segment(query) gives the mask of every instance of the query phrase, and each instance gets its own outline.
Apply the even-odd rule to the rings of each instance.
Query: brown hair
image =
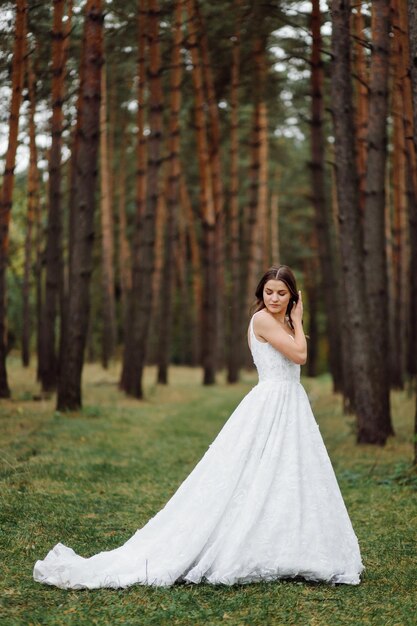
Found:
[[[294,329],[291,317],[291,311],[294,305],[298,302],[299,296],[295,277],[291,269],[285,265],[273,265],[266,271],[260,280],[255,291],[256,300],[252,307],[254,313],[259,311],[266,307],[263,298],[263,292],[265,284],[270,280],[280,280],[286,285],[290,292],[290,300],[287,307],[286,313],[291,328]]]

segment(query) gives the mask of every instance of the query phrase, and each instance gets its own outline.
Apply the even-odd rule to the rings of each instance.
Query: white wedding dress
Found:
[[[37,561],[34,568],[34,580],[47,584],[72,589],[108,587],[123,588],[134,584],[168,586],[178,582],[222,584],[228,585],[293,577],[330,583],[359,584],[362,567],[359,547],[325,447],[304,389],[300,383],[300,366],[293,363],[267,343],[260,342],[253,333],[253,317],[250,326],[251,349],[260,381],[242,400],[200,461],[163,508],[121,547],[84,558],[59,542],[42,561]]]

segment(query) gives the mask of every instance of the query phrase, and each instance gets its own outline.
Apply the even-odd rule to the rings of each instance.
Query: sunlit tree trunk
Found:
[[[387,148],[388,80],[389,58],[390,8],[389,0],[374,0],[372,4],[372,52],[370,68],[369,107],[369,116],[367,138],[367,162],[365,192],[364,233],[365,262],[364,267],[370,325],[368,329],[372,339],[374,365],[372,371],[376,415],[375,421],[381,435],[386,437],[393,434],[390,411],[389,382],[389,364],[387,357],[389,345],[388,300],[388,282],[385,233],[385,187]]]
[[[30,295],[33,249],[33,235],[35,219],[39,209],[39,185],[38,158],[36,142],[35,116],[36,108],[35,79],[30,57],[27,57],[26,62],[29,106],[29,118],[28,122],[29,130],[29,157],[28,180],[27,225],[25,241],[25,251],[24,272],[22,292],[22,362],[25,367],[29,366],[30,360],[30,341],[32,330],[33,316],[30,307]]]
[[[340,232],[340,244],[347,319],[350,330],[349,341],[352,369],[355,409],[358,420],[357,441],[363,443],[384,444],[387,434],[379,426],[372,373],[372,348],[369,330],[369,320],[366,297],[364,298],[363,280],[364,276],[362,234],[361,229],[357,170],[356,166],[355,139],[352,130],[354,126],[350,69],[350,2],[345,0],[332,0],[332,78],[331,91],[335,141],[335,154]]]
[[[203,261],[204,283],[201,317],[202,362],[204,373],[203,381],[205,385],[214,384],[217,361],[217,343],[216,324],[217,320],[216,265],[216,218],[212,187],[212,179],[210,163],[205,114],[206,103],[204,97],[203,76],[198,49],[198,40],[197,18],[193,0],[185,0],[188,14],[188,42],[193,66],[192,73],[195,101],[195,125],[199,166],[200,188],[200,211],[203,229]]]
[[[315,217],[315,229],[317,237],[321,279],[320,284],[325,306],[326,320],[326,336],[328,340],[330,369],[333,379],[334,389],[340,391],[343,386],[341,328],[337,298],[339,292],[337,282],[338,271],[336,253],[333,242],[334,238],[334,231],[332,227],[332,218],[326,196],[325,171],[325,141],[323,125],[324,119],[323,84],[324,83],[323,64],[321,57],[322,42],[321,31],[321,16],[319,0],[313,0],[312,5],[311,27],[312,35],[311,78],[312,111],[311,122],[311,179],[312,199]]]
[[[139,262],[140,272],[134,272],[133,278],[132,297],[134,304],[134,313],[131,319],[131,337],[128,343],[131,344],[131,352],[129,361],[126,368],[123,388],[128,394],[138,398],[143,398],[143,373],[145,364],[151,313],[152,309],[152,294],[155,254],[155,234],[156,214],[159,205],[162,132],[162,114],[163,100],[162,93],[159,26],[160,12],[157,0],[148,0],[148,13],[149,69],[148,73],[149,81],[149,125],[148,154],[148,196],[143,215],[138,250],[134,252],[139,255]]]
[[[231,110],[230,117],[230,170],[229,213],[230,261],[231,284],[229,296],[230,320],[230,337],[228,355],[228,370],[227,379],[230,384],[238,381],[242,357],[242,324],[241,307],[242,303],[241,294],[241,259],[239,235],[239,224],[240,220],[239,201],[239,97],[241,40],[240,25],[241,18],[240,13],[236,19],[237,25],[233,40],[231,78],[230,105]],[[236,13],[241,11],[240,0],[235,0]]]
[[[163,302],[160,331],[159,330],[158,360],[158,382],[164,384],[168,383],[168,368],[170,355],[173,315],[173,291],[175,279],[174,264],[178,235],[178,210],[180,186],[180,123],[179,119],[181,103],[181,86],[183,65],[181,57],[181,48],[183,44],[182,25],[183,0],[176,0],[174,10],[173,40],[171,58],[169,135],[168,140],[168,181],[166,202],[167,206],[167,219],[165,235],[164,256],[164,266],[162,284],[163,288],[160,294],[160,301]]]
[[[7,310],[6,287],[6,269],[8,262],[9,232],[9,226],[11,214],[14,183],[14,172],[18,138],[19,121],[22,96],[24,69],[24,58],[26,45],[27,4],[25,0],[16,0],[15,36],[11,72],[12,89],[8,133],[8,144],[5,159],[5,166],[2,185],[0,192],[0,398],[6,398],[10,396],[10,390],[8,385],[6,365],[7,345]]]
[[[85,50],[83,56],[85,63],[80,111],[81,115],[75,169],[75,182],[72,229],[72,251],[70,255],[68,311],[66,319],[65,346],[59,372],[57,409],[62,410],[76,410],[82,406],[81,379],[89,319],[90,281],[92,270],[92,260],[94,233],[95,198],[98,160],[100,97],[101,91],[101,68],[103,60],[103,17],[101,0],[87,0],[85,8],[85,27],[83,43]]]
[[[109,134],[107,118],[107,93],[106,64],[102,66],[101,89],[100,120],[100,154],[101,218],[102,257],[101,261],[102,271],[102,363],[104,368],[108,367],[109,361],[114,352],[116,340],[116,321],[114,287],[114,227],[112,197],[112,191],[110,183],[110,173],[112,165],[109,161]]]

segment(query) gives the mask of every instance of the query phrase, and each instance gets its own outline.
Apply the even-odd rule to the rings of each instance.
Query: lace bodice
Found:
[[[300,365],[293,362],[282,354],[271,345],[269,343],[263,342],[257,339],[253,328],[254,315],[250,322],[250,341],[252,354],[254,363],[257,369],[260,382],[272,380],[273,381],[294,381],[299,382],[300,378]]]

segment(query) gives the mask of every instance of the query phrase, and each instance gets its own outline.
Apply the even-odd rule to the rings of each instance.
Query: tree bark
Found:
[[[306,365],[307,375],[314,378],[317,374],[318,366],[319,345],[318,322],[318,295],[320,288],[318,279],[319,273],[319,258],[317,247],[318,247],[316,234],[314,231],[309,246],[313,253],[313,256],[305,261],[304,273],[304,283],[308,306],[308,332],[309,336],[308,349],[308,360]]]
[[[408,0],[408,9],[409,31],[410,75],[411,79],[412,93],[413,117],[413,138],[415,150],[417,154],[417,4],[412,0]]]
[[[363,236],[361,230],[358,185],[354,136],[351,131],[354,126],[352,99],[352,87],[350,77],[350,37],[349,24],[351,7],[349,0],[332,0],[332,74],[331,89],[335,143],[336,172],[343,279],[345,293],[347,321],[350,329],[349,340],[352,368],[355,408],[358,420],[357,439],[361,443],[384,444],[386,440],[386,433],[381,431],[378,419],[372,368],[372,349],[369,331],[369,318],[366,297],[364,297]]]
[[[374,0],[372,4],[372,50],[370,70],[369,105],[369,114],[367,140],[367,163],[365,187],[364,238],[365,261],[364,266],[369,318],[370,322],[369,331],[372,340],[374,364],[372,370],[376,414],[375,421],[382,438],[394,434],[391,419],[389,389],[389,364],[387,357],[389,345],[388,300],[388,282],[385,229],[385,176],[387,153],[388,74],[389,64],[390,10],[389,0]]]
[[[84,44],[85,48],[83,56],[85,61],[84,77],[82,83],[82,97],[80,111],[81,121],[78,133],[78,144],[75,167],[75,183],[72,226],[72,250],[70,255],[69,276],[69,292],[65,348],[62,352],[63,356],[59,371],[57,410],[76,410],[82,406],[81,379],[89,319],[89,297],[92,268],[92,252],[94,237],[95,197],[97,178],[99,136],[99,124],[101,81],[101,68],[103,61],[103,17],[101,0],[87,0],[85,9]]]
[[[197,235],[197,225],[184,176],[181,173],[180,190],[180,201],[187,229],[191,260],[191,276],[193,299],[194,309],[192,317],[190,337],[192,337],[192,364],[195,365],[201,362],[201,334],[203,330],[201,324],[201,312],[203,304],[203,263],[201,257],[202,256]]]
[[[391,59],[393,79],[392,109],[393,131],[392,181],[393,193],[393,258],[394,294],[395,307],[394,312],[394,322],[396,345],[396,350],[392,356],[391,377],[391,386],[403,389],[405,380],[407,359],[409,295],[409,279],[408,270],[409,258],[407,240],[407,156],[405,126],[405,104],[404,75],[406,68],[404,61],[404,40],[399,10],[400,4],[393,0],[392,4],[393,38]]]
[[[132,284],[131,257],[131,252],[129,242],[127,236],[126,195],[126,191],[127,143],[128,145],[126,129],[124,126],[121,132],[122,139],[120,149],[120,165],[118,173],[118,182],[117,186],[118,190],[118,262],[119,276],[121,295],[121,318],[123,322],[126,318],[127,312],[127,306]]]
[[[173,316],[173,292],[175,275],[174,270],[178,233],[178,213],[180,178],[180,119],[182,70],[181,49],[183,44],[182,23],[183,0],[175,0],[174,12],[173,43],[172,49],[170,85],[170,108],[168,150],[169,164],[167,194],[167,221],[165,235],[163,276],[161,283],[162,289],[160,295],[161,323],[158,335],[159,339],[158,352],[158,372],[157,379],[160,384],[168,384],[168,368],[170,357],[170,353]]]
[[[249,309],[254,299],[254,291],[259,273],[265,261],[265,238],[267,207],[268,156],[267,109],[264,94],[266,79],[266,37],[257,33],[254,37],[252,48],[252,54],[254,69],[254,94],[255,100],[254,104],[251,149],[251,161],[249,177],[249,197],[247,210],[246,243],[247,256],[246,271],[247,280],[246,291],[246,305]],[[262,19],[258,17],[258,22]]]
[[[413,122],[412,126],[413,134],[414,154],[417,154],[417,7],[416,3],[408,0],[408,17],[409,29],[408,33],[409,47],[409,66],[410,70],[412,106]],[[417,375],[417,272],[412,270],[410,277],[410,300],[411,304],[410,317],[410,329],[409,362],[408,367],[410,375],[416,379]],[[410,248],[411,252],[410,267],[413,268],[417,267],[417,210],[409,210]],[[416,408],[415,452],[415,462],[417,465],[417,405]],[[415,195],[414,202],[417,203],[417,195]]]
[[[229,383],[236,383],[239,379],[239,370],[242,359],[242,330],[243,326],[241,312],[241,258],[239,240],[239,219],[240,215],[239,206],[239,96],[241,39],[241,13],[240,0],[235,0],[236,18],[237,27],[233,37],[230,102],[231,111],[230,116],[230,186],[229,199],[230,259],[231,285],[229,296],[230,322],[230,337],[228,355],[228,368],[227,379]]]
[[[159,26],[160,12],[157,0],[148,0],[148,6],[149,68],[148,72],[149,82],[149,111],[148,170],[148,197],[143,217],[138,249],[140,272],[135,271],[133,275],[132,299],[133,305],[133,315],[131,319],[132,336],[129,342],[132,348],[129,362],[125,372],[123,388],[128,394],[138,398],[143,398],[143,372],[145,364],[150,316],[152,308],[152,293],[155,252],[155,228],[160,189],[161,148],[162,138],[162,114],[163,100],[162,93]]]
[[[116,321],[114,287],[114,227],[112,197],[112,190],[110,186],[110,173],[111,167],[109,161],[107,110],[107,94],[106,65],[103,63],[101,82],[100,127],[100,173],[101,195],[101,213],[102,260],[102,366],[107,369],[110,360],[114,353],[116,341]]]
[[[193,65],[192,74],[195,98],[195,123],[199,166],[200,188],[200,209],[203,231],[203,261],[204,283],[201,317],[202,364],[204,372],[203,381],[205,385],[214,384],[217,361],[217,335],[216,331],[217,311],[216,276],[216,219],[212,187],[212,179],[207,138],[205,111],[206,104],[204,96],[202,68],[198,52],[197,35],[198,37],[197,18],[193,0],[185,0],[188,14],[188,45]]]
[[[320,283],[324,301],[326,316],[326,333],[329,349],[329,363],[335,391],[341,391],[343,387],[341,329],[339,314],[340,306],[337,301],[339,292],[337,277],[338,273],[336,253],[333,242],[334,238],[334,232],[332,226],[332,218],[326,196],[325,171],[325,142],[323,125],[324,119],[323,82],[324,82],[323,63],[321,57],[322,42],[321,31],[321,16],[319,0],[312,0],[311,28],[312,34],[311,79],[312,114],[311,123],[311,179],[312,199],[314,211],[321,279]]]
[[[279,176],[277,172],[275,179],[276,188],[272,190],[270,203],[271,225],[271,263],[279,265],[280,253],[280,241],[279,218]]]
[[[38,159],[36,141],[35,116],[36,110],[35,79],[30,57],[27,57],[26,62],[29,106],[29,159],[28,182],[27,227],[25,241],[25,251],[24,272],[22,292],[22,362],[24,367],[28,367],[30,363],[30,340],[32,332],[32,314],[30,306],[30,295],[33,245],[33,229],[36,217],[39,211],[39,186]]]
[[[6,366],[7,346],[7,310],[6,287],[6,270],[8,262],[9,232],[9,226],[11,214],[14,183],[14,172],[18,139],[20,108],[22,96],[24,69],[24,57],[26,50],[27,0],[16,0],[15,38],[14,43],[11,74],[12,82],[12,94],[10,108],[8,139],[2,187],[0,191],[0,398],[10,397],[10,391],[8,383]]]
[[[212,180],[212,190],[216,224],[215,230],[216,288],[216,326],[217,344],[216,353],[217,369],[222,368],[224,360],[225,330],[225,282],[224,278],[225,248],[224,235],[225,227],[224,204],[224,191],[222,175],[221,150],[221,133],[219,113],[214,83],[214,78],[207,34],[207,28],[197,0],[193,0],[199,27],[199,47],[201,55],[201,63],[206,96],[206,100],[208,123],[208,141],[210,168]]]
[[[146,208],[147,186],[147,138],[145,134],[145,103],[146,69],[147,31],[148,30],[146,0],[139,0],[138,7],[138,105],[137,119],[138,135],[136,154],[137,163],[136,182],[136,202],[135,225],[132,250],[132,287],[128,301],[127,316],[124,322],[124,334],[125,340],[123,358],[123,366],[120,387],[129,394],[140,396],[142,392],[141,387],[137,388],[137,374],[134,370],[134,360],[133,345],[131,341],[126,341],[126,337],[132,337],[135,320],[137,316],[137,308],[138,301],[142,296],[140,292],[141,284],[141,253],[143,222]]]
[[[357,81],[356,96],[356,112],[355,119],[356,141],[357,162],[359,185],[359,193],[361,213],[363,214],[365,209],[366,165],[367,151],[367,133],[369,114],[369,99],[368,95],[369,75],[367,64],[367,57],[365,54],[365,44],[366,33],[365,29],[361,3],[358,3],[353,14],[353,26],[356,39],[354,47],[354,70]]]
[[[65,0],[54,0],[52,36],[51,98],[52,102],[51,133],[52,138],[50,151],[49,166],[47,237],[45,254],[46,268],[45,296],[44,301],[42,332],[43,336],[42,343],[44,350],[40,375],[43,391],[50,391],[55,389],[57,382],[58,366],[56,334],[60,297],[63,286],[62,231],[61,153],[62,155],[63,105],[65,85],[65,34],[63,21]]]

